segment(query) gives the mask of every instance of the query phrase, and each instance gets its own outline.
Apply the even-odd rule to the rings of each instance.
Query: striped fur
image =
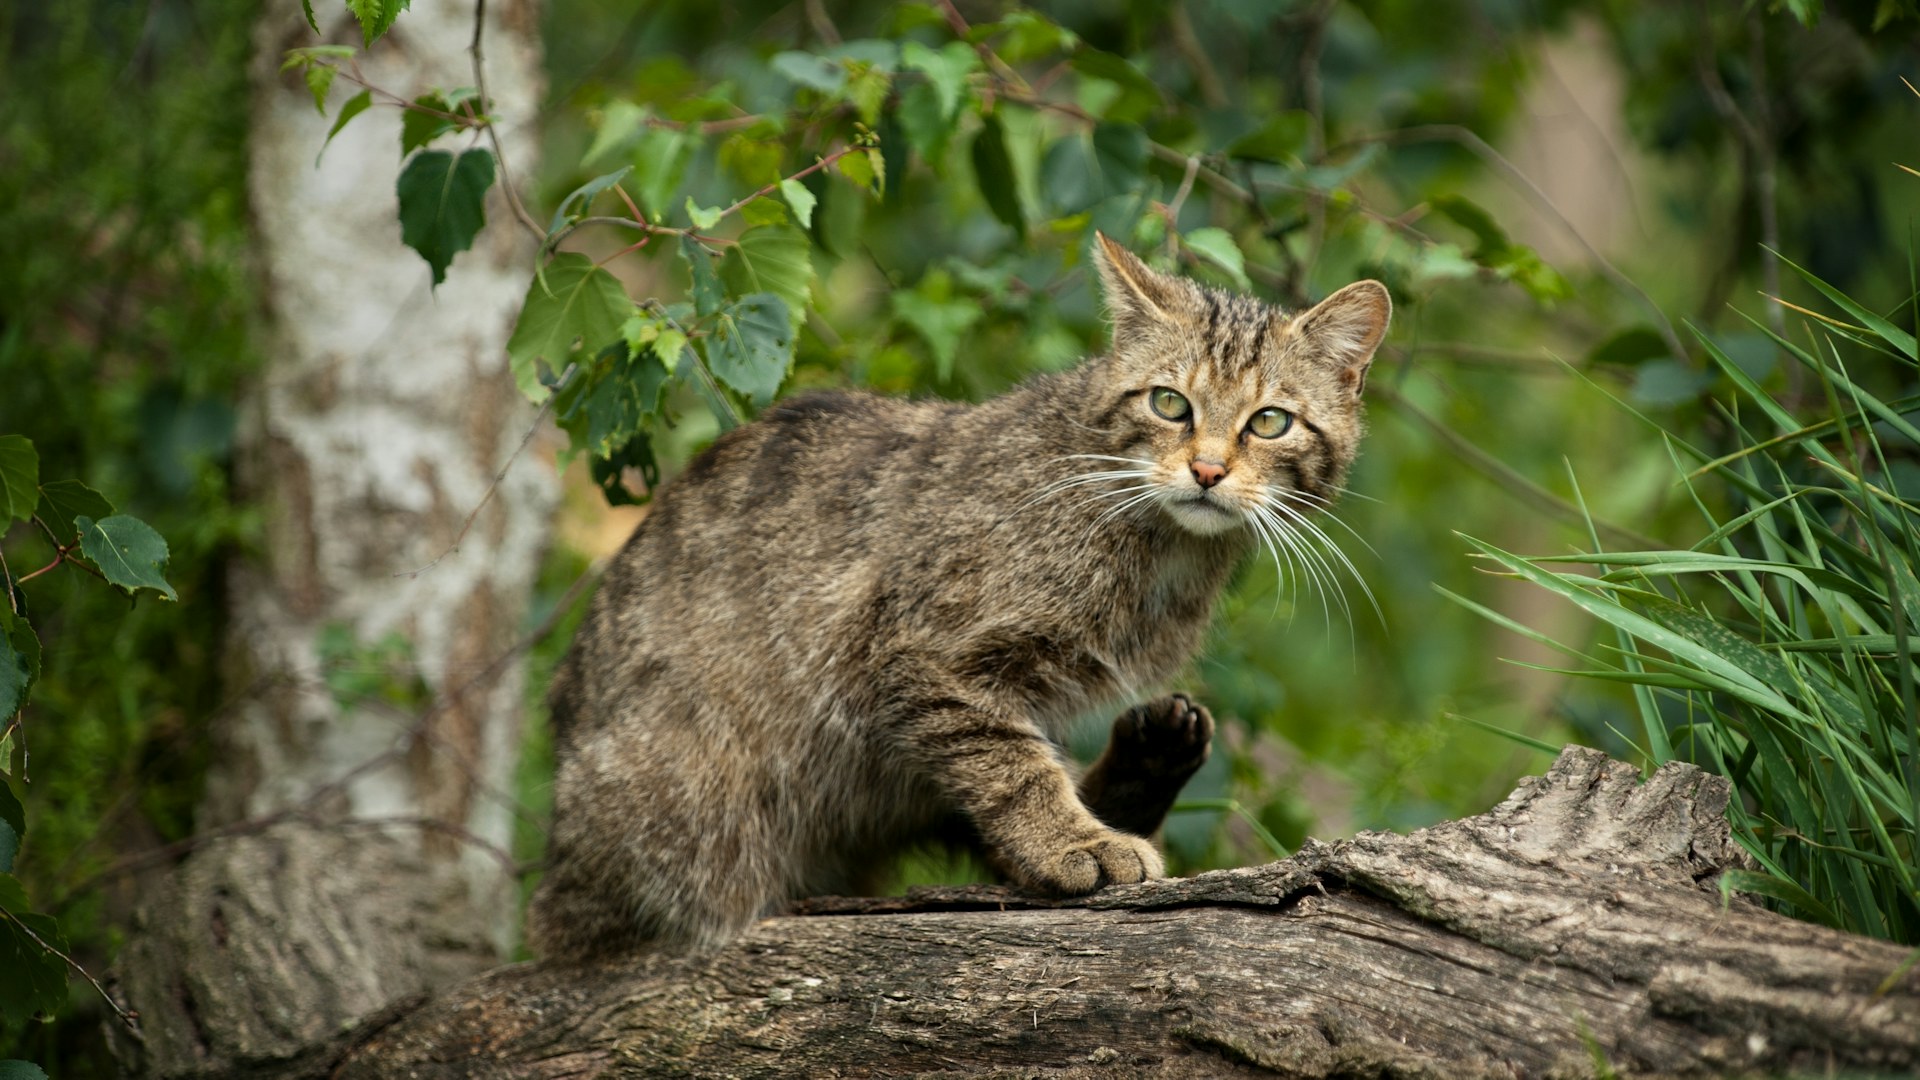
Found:
[[[1283,522],[1331,504],[1362,437],[1359,390],[1389,317],[1385,288],[1361,281],[1299,316],[1157,273],[1102,236],[1094,253],[1115,327],[1111,352],[977,406],[842,393],[802,394],[720,439],[667,488],[610,569],[550,692],[560,752],[550,869],[530,910],[529,939],[541,954],[579,957],[647,941],[671,949],[715,945],[795,896],[874,889],[903,850],[931,839],[973,844],[1011,881],[1066,896],[1163,872],[1149,835],[1205,752],[1212,721],[1182,697],[1163,697],[1120,715],[1103,759],[1077,783],[1058,746],[1075,716],[1147,697],[1199,648],[1215,598],[1236,563]],[[1246,431],[1251,413],[1270,405],[1296,416],[1285,436],[1262,440]],[[1189,423],[1164,420],[1148,404],[1154,388],[1176,389],[1193,407]],[[1217,462],[1226,475],[1203,493],[1194,459]]]

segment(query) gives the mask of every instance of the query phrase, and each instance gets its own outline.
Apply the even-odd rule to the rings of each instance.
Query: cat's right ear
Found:
[[[1155,325],[1178,325],[1183,295],[1183,284],[1153,270],[1131,252],[1096,230],[1092,251],[1094,262],[1100,277],[1105,304],[1112,319],[1116,339],[1137,334]]]

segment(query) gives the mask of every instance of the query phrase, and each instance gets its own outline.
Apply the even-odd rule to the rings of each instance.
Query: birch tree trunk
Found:
[[[516,884],[505,856],[524,678],[511,652],[546,538],[554,489],[549,466],[515,453],[534,418],[507,375],[505,345],[532,267],[533,245],[494,186],[486,227],[434,291],[426,262],[402,245],[396,207],[400,110],[377,106],[344,130],[314,163],[330,125],[297,75],[276,72],[284,49],[314,43],[297,0],[269,0],[257,28],[249,191],[270,308],[270,360],[246,409],[240,481],[265,516],[264,543],[231,573],[230,685],[238,703],[214,721],[218,747],[199,826],[225,833],[192,853],[153,898],[122,962],[122,987],[145,1021],[145,1067],[160,1073],[220,1071],[282,1056],[375,1010],[497,963],[511,936]],[[474,0],[417,0],[360,64],[372,84],[408,95],[473,84]],[[529,175],[537,142],[529,128],[541,89],[536,3],[497,0],[485,9],[486,80],[514,178]],[[338,4],[316,6],[327,42],[361,44],[358,29]],[[514,461],[463,537],[463,526],[507,461]],[[458,540],[458,551],[416,577],[398,576],[431,562]],[[337,80],[329,113],[359,88]],[[373,650],[396,634],[405,647]]]

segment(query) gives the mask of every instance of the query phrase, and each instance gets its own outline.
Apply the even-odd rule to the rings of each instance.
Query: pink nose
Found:
[[[1193,475],[1202,488],[1211,488],[1217,484],[1223,479],[1227,472],[1224,464],[1207,461],[1203,459],[1194,459],[1190,466]]]

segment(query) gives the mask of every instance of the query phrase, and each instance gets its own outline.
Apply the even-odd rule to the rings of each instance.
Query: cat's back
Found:
[[[973,409],[957,402],[897,399],[859,392],[823,391],[798,394],[765,411],[754,423],[727,432],[661,489],[643,522],[610,564],[570,655],[556,676],[552,700],[563,731],[577,713],[594,718],[614,711],[611,699],[676,669],[683,675],[697,667],[707,685],[725,684],[718,675],[746,677],[806,669],[839,651],[832,636],[847,612],[931,526],[967,496],[946,478],[964,465],[955,460],[953,431]]]
[[[727,433],[690,461],[683,473],[664,487],[650,513],[616,561],[613,572],[650,577],[649,569],[671,564],[683,578],[721,566],[756,577],[753,569],[841,561],[871,550],[875,533],[915,514],[947,466],[942,436],[969,407],[954,402],[905,400],[849,391],[817,391],[797,395],[767,410],[755,422]]]

